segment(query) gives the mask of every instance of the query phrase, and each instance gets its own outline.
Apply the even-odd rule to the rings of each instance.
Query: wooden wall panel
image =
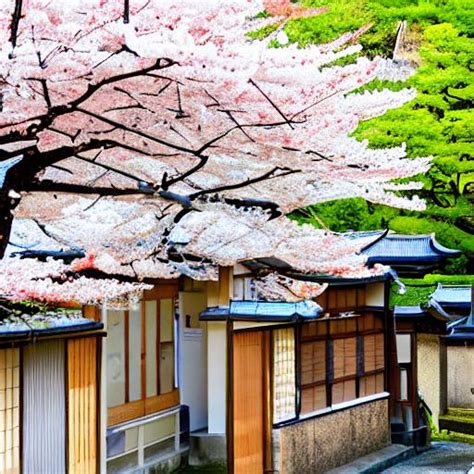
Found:
[[[68,361],[67,365],[68,377],[68,469],[70,473],[95,474],[97,469],[97,398],[98,394],[97,379],[97,337],[68,340]]]
[[[0,351],[0,472],[6,474],[20,474],[20,438],[19,434],[20,426],[19,416],[20,406],[20,398],[19,394],[20,386],[20,361],[19,349],[6,349]]]
[[[234,470],[234,474],[261,474],[264,469],[264,405],[263,382],[263,332],[244,332],[234,334],[233,349],[233,384],[234,390],[233,399],[234,431],[233,436]]]

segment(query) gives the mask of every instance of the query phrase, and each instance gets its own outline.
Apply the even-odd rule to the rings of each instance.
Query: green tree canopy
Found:
[[[325,225],[337,231],[351,229],[364,230],[387,226],[400,233],[422,233],[435,232],[441,243],[464,251],[465,255],[448,266],[447,271],[465,273],[473,270],[468,266],[474,255],[474,219],[473,204],[474,182],[474,113],[472,107],[474,98],[474,3],[469,0],[325,0],[306,0],[306,4],[313,7],[328,6],[329,12],[319,16],[289,22],[285,30],[290,40],[304,45],[313,42],[330,41],[348,29],[354,30],[368,23],[374,24],[360,39],[364,49],[361,54],[390,56],[393,52],[399,22],[406,19],[408,27],[407,41],[412,50],[407,57],[419,64],[416,73],[404,83],[391,84],[392,88],[415,87],[419,93],[414,100],[398,109],[390,111],[383,116],[361,123],[354,135],[359,139],[368,139],[372,147],[397,146],[405,141],[409,157],[433,156],[433,166],[428,174],[416,178],[424,183],[424,189],[416,192],[427,200],[428,209],[422,213],[390,210],[382,206],[375,206],[358,199],[334,202],[316,206],[297,215],[298,219],[311,221],[318,225]],[[376,89],[389,86],[375,81],[365,88]],[[344,62],[356,60],[354,56],[343,59]]]

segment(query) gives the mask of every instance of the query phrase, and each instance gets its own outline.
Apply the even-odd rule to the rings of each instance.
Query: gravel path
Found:
[[[419,474],[437,473],[464,474],[474,474],[474,445],[450,442],[433,442],[431,449],[417,456],[415,456],[382,472],[388,474],[414,473]]]

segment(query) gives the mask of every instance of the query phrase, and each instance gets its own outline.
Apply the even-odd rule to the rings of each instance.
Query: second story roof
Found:
[[[392,266],[399,274],[414,275],[418,275],[428,273],[434,269],[447,258],[459,256],[461,252],[457,250],[445,247],[437,241],[434,234],[422,235],[413,235],[390,233],[387,231],[364,231],[360,232],[348,232],[343,235],[353,239],[372,239],[363,249],[363,254],[367,255],[369,264],[373,264],[378,263]]]
[[[471,285],[443,285],[440,283],[435,291],[430,298],[442,305],[447,307],[470,308],[471,302]]]
[[[448,257],[461,255],[459,251],[442,246],[436,239],[434,234],[426,235],[415,235],[393,234],[388,233],[370,244],[362,252],[369,256],[369,260],[379,263],[384,263],[389,261],[398,260],[402,261],[419,260],[425,261],[430,260],[439,260]]]

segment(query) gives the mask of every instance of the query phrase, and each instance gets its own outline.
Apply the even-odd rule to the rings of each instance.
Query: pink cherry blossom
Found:
[[[268,48],[269,39],[251,42],[246,34],[269,21],[279,22],[279,32],[288,19],[325,13],[322,9],[305,9],[288,1],[233,0],[211,1],[135,0],[126,13],[122,0],[69,0],[65,2],[23,0],[21,16],[15,18],[13,0],[0,3],[0,33],[0,81],[4,106],[0,113],[0,172],[6,166],[0,190],[0,297],[85,301],[120,298],[127,290],[136,293],[145,279],[187,277],[206,280],[218,278],[218,267],[270,255],[288,263],[295,271],[357,277],[383,273],[383,268],[367,269],[360,245],[329,232],[295,224],[285,216],[294,209],[339,198],[362,197],[370,201],[410,209],[422,210],[425,203],[416,196],[409,199],[398,192],[417,185],[396,185],[392,180],[422,174],[430,167],[430,158],[407,159],[404,145],[377,151],[350,136],[359,123],[414,99],[415,90],[352,93],[373,79],[403,80],[413,72],[409,67],[381,58],[359,58],[353,65],[328,67],[330,62],[362,50],[357,41],[370,25],[344,34],[330,43],[301,48],[291,44],[279,49]],[[54,251],[80,249],[84,256],[69,264],[14,257],[21,249]],[[264,9],[274,16],[269,20],[256,17]]]

